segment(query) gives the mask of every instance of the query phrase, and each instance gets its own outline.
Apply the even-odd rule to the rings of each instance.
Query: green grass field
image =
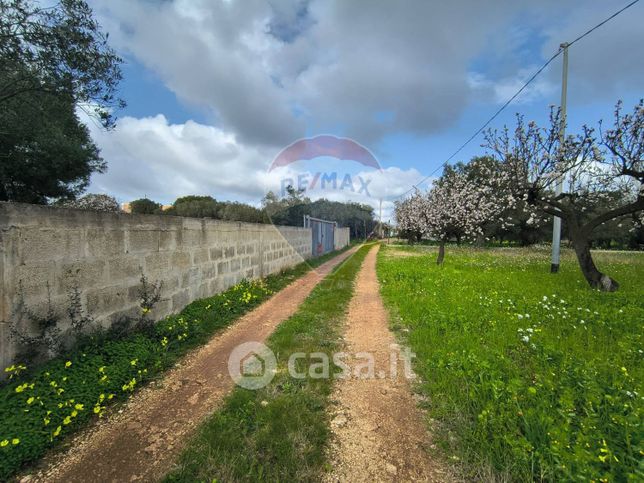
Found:
[[[426,395],[429,419],[448,457],[457,463],[467,478],[525,481],[640,481],[644,480],[642,413],[644,290],[644,253],[596,252],[596,264],[622,284],[618,293],[601,293],[588,288],[570,252],[564,252],[560,274],[549,274],[549,253],[543,250],[511,249],[483,250],[448,248],[444,267],[435,266],[435,248],[384,247],[379,256],[378,269],[382,294],[391,311],[393,326],[417,355],[415,367],[420,380],[418,390]]]

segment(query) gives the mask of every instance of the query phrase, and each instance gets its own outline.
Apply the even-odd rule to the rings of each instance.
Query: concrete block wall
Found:
[[[334,234],[334,249],[338,250],[347,246],[350,242],[350,228],[346,227],[347,228],[340,228],[336,227]]]
[[[258,278],[293,266],[311,257],[311,229],[156,215],[138,215],[94,212],[15,203],[0,203],[0,369],[11,363],[15,350],[9,338],[10,321],[15,320],[21,293],[26,306],[34,312],[45,310],[49,296],[55,309],[64,314],[67,307],[70,289],[78,287],[83,305],[99,323],[107,326],[122,316],[138,314],[140,279],[143,273],[150,282],[163,282],[162,297],[150,316],[158,319],[180,310],[191,301],[218,293],[246,278]]]

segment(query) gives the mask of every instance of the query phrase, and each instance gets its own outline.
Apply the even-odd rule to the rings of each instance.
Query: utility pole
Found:
[[[568,68],[568,43],[563,43],[559,46],[563,51],[563,64],[562,79],[561,102],[561,113],[560,111],[561,120],[559,136],[560,145],[563,145],[565,136],[566,114],[567,92]],[[561,218],[555,216],[553,222],[552,252],[551,263],[551,273],[556,273],[559,271],[560,259],[561,230]],[[555,193],[557,196],[562,193],[564,179],[561,175],[556,182]]]

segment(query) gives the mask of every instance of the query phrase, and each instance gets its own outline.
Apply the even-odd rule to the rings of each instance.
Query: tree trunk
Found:
[[[438,256],[436,261],[437,265],[442,265],[444,260],[445,254],[445,240],[441,240],[439,246]]]
[[[598,270],[592,258],[590,247],[590,242],[586,237],[579,240],[574,240],[574,247],[579,264],[583,274],[591,287],[603,291],[612,292],[617,290],[619,286],[618,282]]]

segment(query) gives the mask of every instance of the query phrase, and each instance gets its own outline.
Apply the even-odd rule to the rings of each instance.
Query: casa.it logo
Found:
[[[251,341],[238,345],[231,353],[228,360],[228,368],[230,376],[237,385],[247,389],[259,389],[271,382],[276,372],[276,358],[273,352],[265,345],[259,342]]]
[[[311,138],[304,138],[296,141],[282,150],[273,161],[269,169],[269,173],[279,168],[293,168],[296,163],[304,161],[312,161],[318,159],[330,159],[342,162],[347,161],[358,163],[368,170],[382,171],[379,163],[371,151],[359,143],[349,138],[342,138],[331,135],[319,135]],[[280,179],[280,193],[282,197],[286,196],[289,187],[302,192],[313,191],[335,191],[370,197],[369,186],[372,180],[365,172],[351,172],[349,165],[345,165],[346,171],[336,170],[316,169],[299,172],[292,172]]]

